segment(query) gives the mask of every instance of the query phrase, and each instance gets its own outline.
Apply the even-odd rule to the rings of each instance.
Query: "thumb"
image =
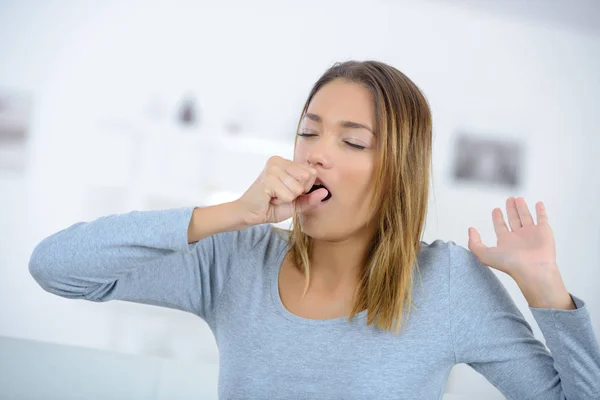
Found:
[[[469,250],[477,257],[481,264],[503,271],[503,268],[498,268],[499,264],[497,261],[500,257],[500,250],[496,247],[489,247],[485,245],[482,241],[480,236],[478,232],[475,228],[469,227],[468,233],[469,237],[468,246]]]
[[[328,195],[327,189],[321,188],[309,194],[300,196],[294,201],[294,206],[297,213],[302,213],[315,207],[319,205],[324,198]]]
[[[489,248],[483,243],[479,234],[475,228],[469,227],[468,232],[468,248],[483,264],[490,265],[485,261],[489,261],[487,256]]]

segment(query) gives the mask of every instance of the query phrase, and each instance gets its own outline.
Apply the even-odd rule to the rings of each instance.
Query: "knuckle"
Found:
[[[302,186],[298,185],[294,185],[293,192],[296,197],[297,197],[304,193],[304,188]]]
[[[266,173],[268,176],[272,176],[277,174],[280,168],[275,164],[269,164],[266,169]]]
[[[312,177],[312,173],[308,171],[306,171],[302,173],[302,179],[303,183],[309,182]]]
[[[274,186],[274,179],[275,179],[273,175],[267,175],[264,180],[263,182],[265,187],[268,188],[273,188]]]
[[[293,201],[294,198],[290,193],[286,192],[281,195],[282,200],[286,202],[290,202]]]
[[[276,155],[269,157],[268,161],[267,162],[268,165],[274,165],[278,163],[281,157]]]
[[[284,184],[288,187],[290,191],[293,195],[297,196],[301,193],[298,192],[302,190],[302,186],[294,177],[290,175],[286,175],[283,179]]]

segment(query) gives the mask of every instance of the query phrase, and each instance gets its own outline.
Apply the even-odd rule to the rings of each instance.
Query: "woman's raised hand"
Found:
[[[321,188],[307,194],[311,189],[317,177],[317,170],[310,166],[297,163],[278,156],[271,156],[260,175],[250,187],[236,202],[242,211],[244,223],[248,225],[254,225],[266,223],[277,223],[289,219],[296,213],[302,213],[319,206],[328,193],[327,189]]]

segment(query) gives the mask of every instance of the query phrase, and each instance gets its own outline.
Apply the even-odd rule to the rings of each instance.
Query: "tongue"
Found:
[[[331,197],[331,192],[325,187],[321,185],[313,185],[309,192],[307,193],[309,194],[313,192],[318,189],[323,188],[328,192],[327,196],[323,199],[322,198],[322,202],[329,200]]]

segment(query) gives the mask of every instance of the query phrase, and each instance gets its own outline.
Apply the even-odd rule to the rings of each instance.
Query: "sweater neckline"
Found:
[[[271,296],[273,305],[278,314],[290,321],[301,324],[317,326],[322,326],[346,324],[351,324],[349,317],[340,317],[329,319],[312,319],[299,316],[288,310],[284,305],[281,299],[278,286],[279,276],[286,253],[287,254],[288,248],[287,243],[282,239],[280,239],[282,244],[280,249],[275,258],[273,267],[270,270],[270,276]],[[355,314],[353,322],[361,321],[366,317],[368,310],[366,309],[356,314]]]

